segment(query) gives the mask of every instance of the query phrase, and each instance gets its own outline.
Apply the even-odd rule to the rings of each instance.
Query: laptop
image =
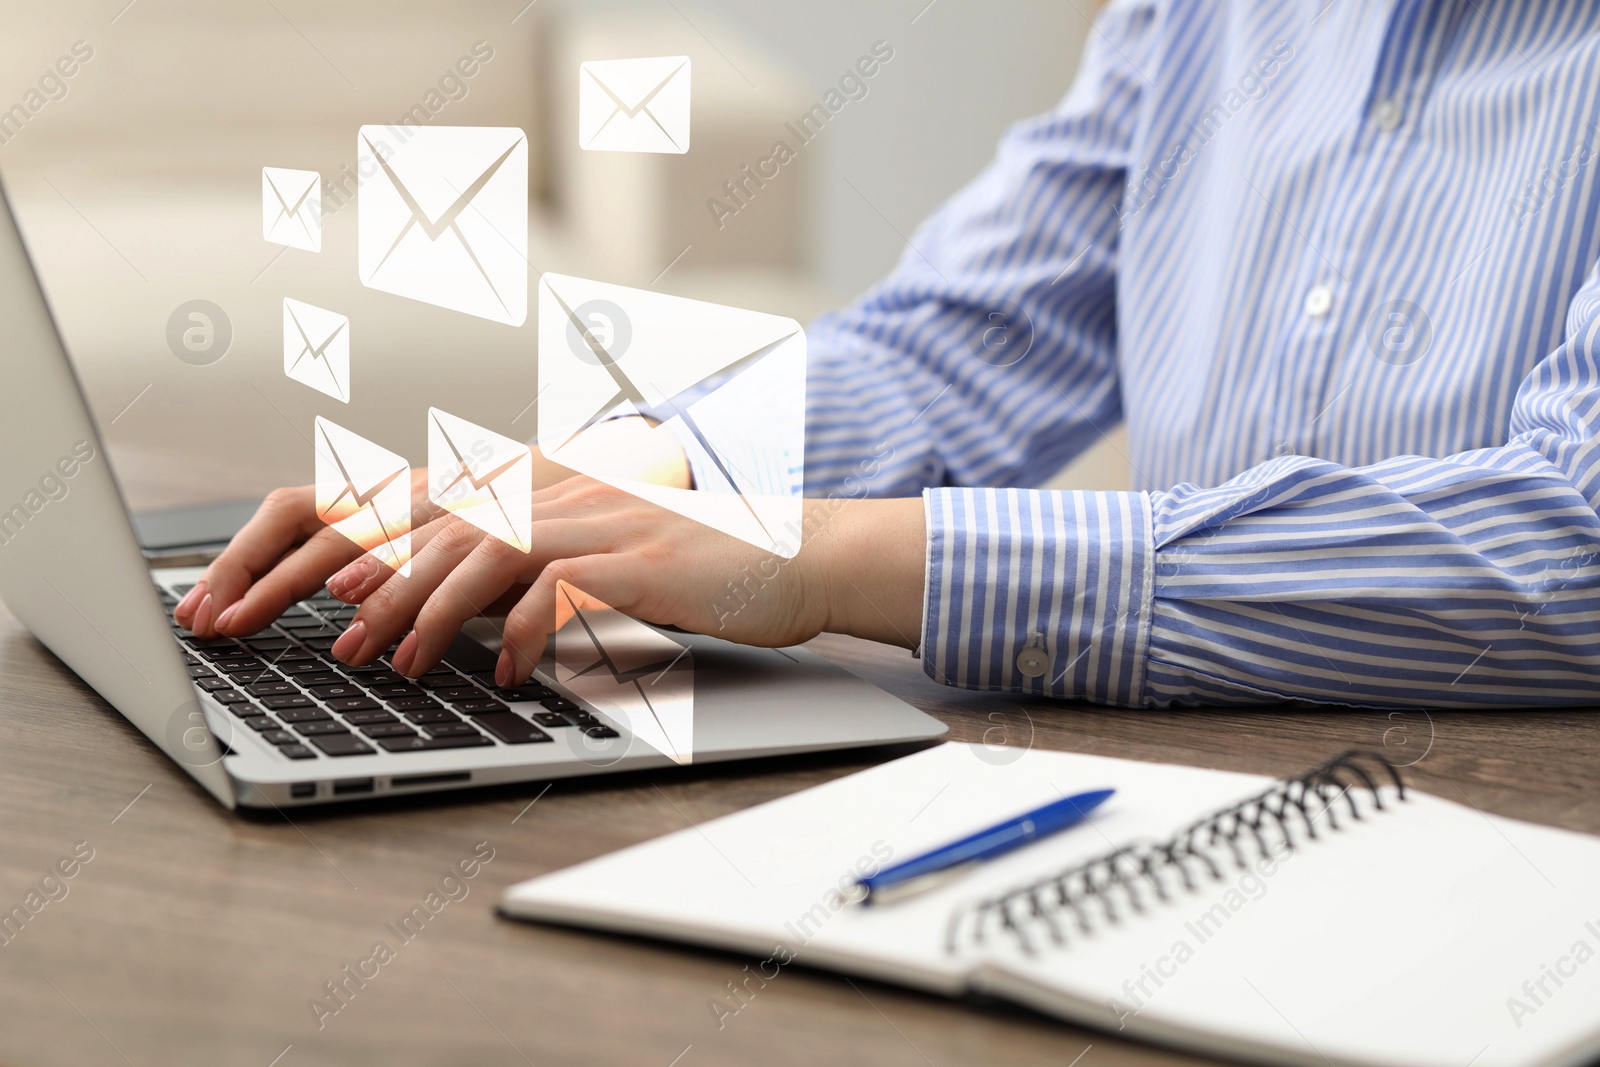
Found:
[[[0,187],[0,321],[6,322],[6,417],[0,420],[0,598],[35,636],[213,796],[227,807],[275,808],[934,739],[946,726],[802,648],[756,649],[697,635],[663,632],[624,617],[582,619],[594,670],[551,662],[522,687],[504,691],[493,686],[494,651],[469,636],[458,636],[440,667],[415,680],[402,677],[384,659],[353,669],[333,660],[328,649],[355,610],[324,593],[294,606],[266,630],[239,640],[199,640],[174,624],[171,610],[202,569],[150,566],[140,549],[107,454],[67,356],[4,194]],[[635,654],[670,641],[681,655],[661,667],[660,656]],[[605,638],[628,643],[643,632],[643,644],[607,652]]]

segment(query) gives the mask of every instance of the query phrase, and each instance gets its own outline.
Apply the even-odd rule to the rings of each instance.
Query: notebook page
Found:
[[[1600,1048],[1600,896],[1600,838],[1483,815],[1471,808],[1414,792],[1406,802],[1298,849],[1277,864],[1241,873],[1229,867],[1222,883],[1030,960],[1009,941],[989,946],[985,983],[992,991],[1060,1015],[1151,1039],[1276,1062],[1500,1067],[1584,1062]]]
[[[1270,778],[1030,749],[1001,765],[981,746],[944,744],[857,774],[511,887],[501,901],[505,914],[715,945],[770,956],[776,950],[807,966],[832,967],[949,994],[963,991],[971,961],[954,958],[944,950],[945,919],[957,899],[1009,885],[1033,870],[1105,851],[1114,842],[1164,831],[1207,810],[1266,787]],[[1119,791],[1087,823],[1013,853],[945,887],[887,907],[845,905],[840,890],[859,876],[1072,793],[1109,785]]]

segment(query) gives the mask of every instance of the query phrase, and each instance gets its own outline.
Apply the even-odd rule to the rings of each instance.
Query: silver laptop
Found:
[[[930,739],[945,733],[945,725],[802,649],[754,649],[700,636],[662,633],[624,618],[578,618],[590,654],[563,668],[560,657],[515,691],[494,688],[494,652],[469,637],[458,638],[441,666],[416,681],[398,676],[384,660],[355,670],[333,661],[327,650],[354,610],[323,594],[293,607],[271,627],[241,640],[199,641],[172,623],[171,610],[199,569],[149,568],[137,542],[111,466],[0,188],[0,322],[5,322],[5,416],[0,419],[0,597],[37,638],[221,802],[230,807],[280,807]],[[663,641],[682,655],[661,659]]]

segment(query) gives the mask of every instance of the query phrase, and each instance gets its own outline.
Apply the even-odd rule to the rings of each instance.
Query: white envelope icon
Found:
[[[284,371],[286,376],[345,403],[349,403],[350,343],[349,321],[345,316],[285,297],[284,304]]]
[[[800,548],[803,479],[806,349],[804,330],[791,319],[546,272],[539,288],[539,447],[546,456],[568,467],[782,556],[793,557]],[[670,435],[688,457],[697,487],[684,490],[634,480],[627,458],[586,446],[586,430],[609,418],[634,413],[648,414],[661,422],[650,432]]]
[[[265,167],[262,172],[263,216],[263,236],[266,241],[313,252],[320,252],[322,240],[321,209],[321,180],[319,172]]]
[[[524,443],[483,428],[436,408],[430,408],[428,428],[429,500],[490,535],[527,553],[531,546],[532,450]]]
[[[368,287],[518,327],[526,321],[528,269],[528,143],[521,129],[477,127],[405,127],[403,135],[390,126],[363,126],[358,135],[358,257],[360,280]]]
[[[694,674],[691,652],[646,624],[613,609],[580,608],[566,583],[558,583],[557,595],[565,598],[575,614],[552,638],[556,680],[580,698],[616,719],[633,737],[683,766],[693,761]]]
[[[411,471],[407,460],[324,418],[317,417],[314,427],[316,511],[319,519],[403,576],[410,574],[411,546]]]
[[[579,148],[590,150],[686,154],[690,141],[690,59],[686,56],[584,62],[579,69]]]

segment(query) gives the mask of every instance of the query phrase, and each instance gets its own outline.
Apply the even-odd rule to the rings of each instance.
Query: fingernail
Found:
[[[334,657],[344,662],[348,662],[364,645],[367,629],[364,621],[358,619],[341,635],[332,647],[331,651]]]
[[[201,601],[196,611],[190,631],[202,637],[209,635],[213,602],[212,596],[207,592]]]
[[[215,626],[219,631],[223,630],[228,624],[231,618],[236,614],[240,604],[236,603],[227,608],[215,621]]]
[[[179,601],[174,610],[174,614],[186,614],[193,611],[197,605],[207,592],[207,586],[204,579],[193,586]]]
[[[391,667],[401,675],[412,676],[412,666],[416,656],[418,641],[416,633],[412,630],[402,641],[390,659]]]
[[[514,676],[514,666],[510,650],[502,650],[498,660],[495,674],[496,686],[503,688],[511,687]]]
[[[369,558],[364,556],[333,575],[327,582],[327,588],[334,596],[342,598],[369,580],[375,572],[376,564]]]

